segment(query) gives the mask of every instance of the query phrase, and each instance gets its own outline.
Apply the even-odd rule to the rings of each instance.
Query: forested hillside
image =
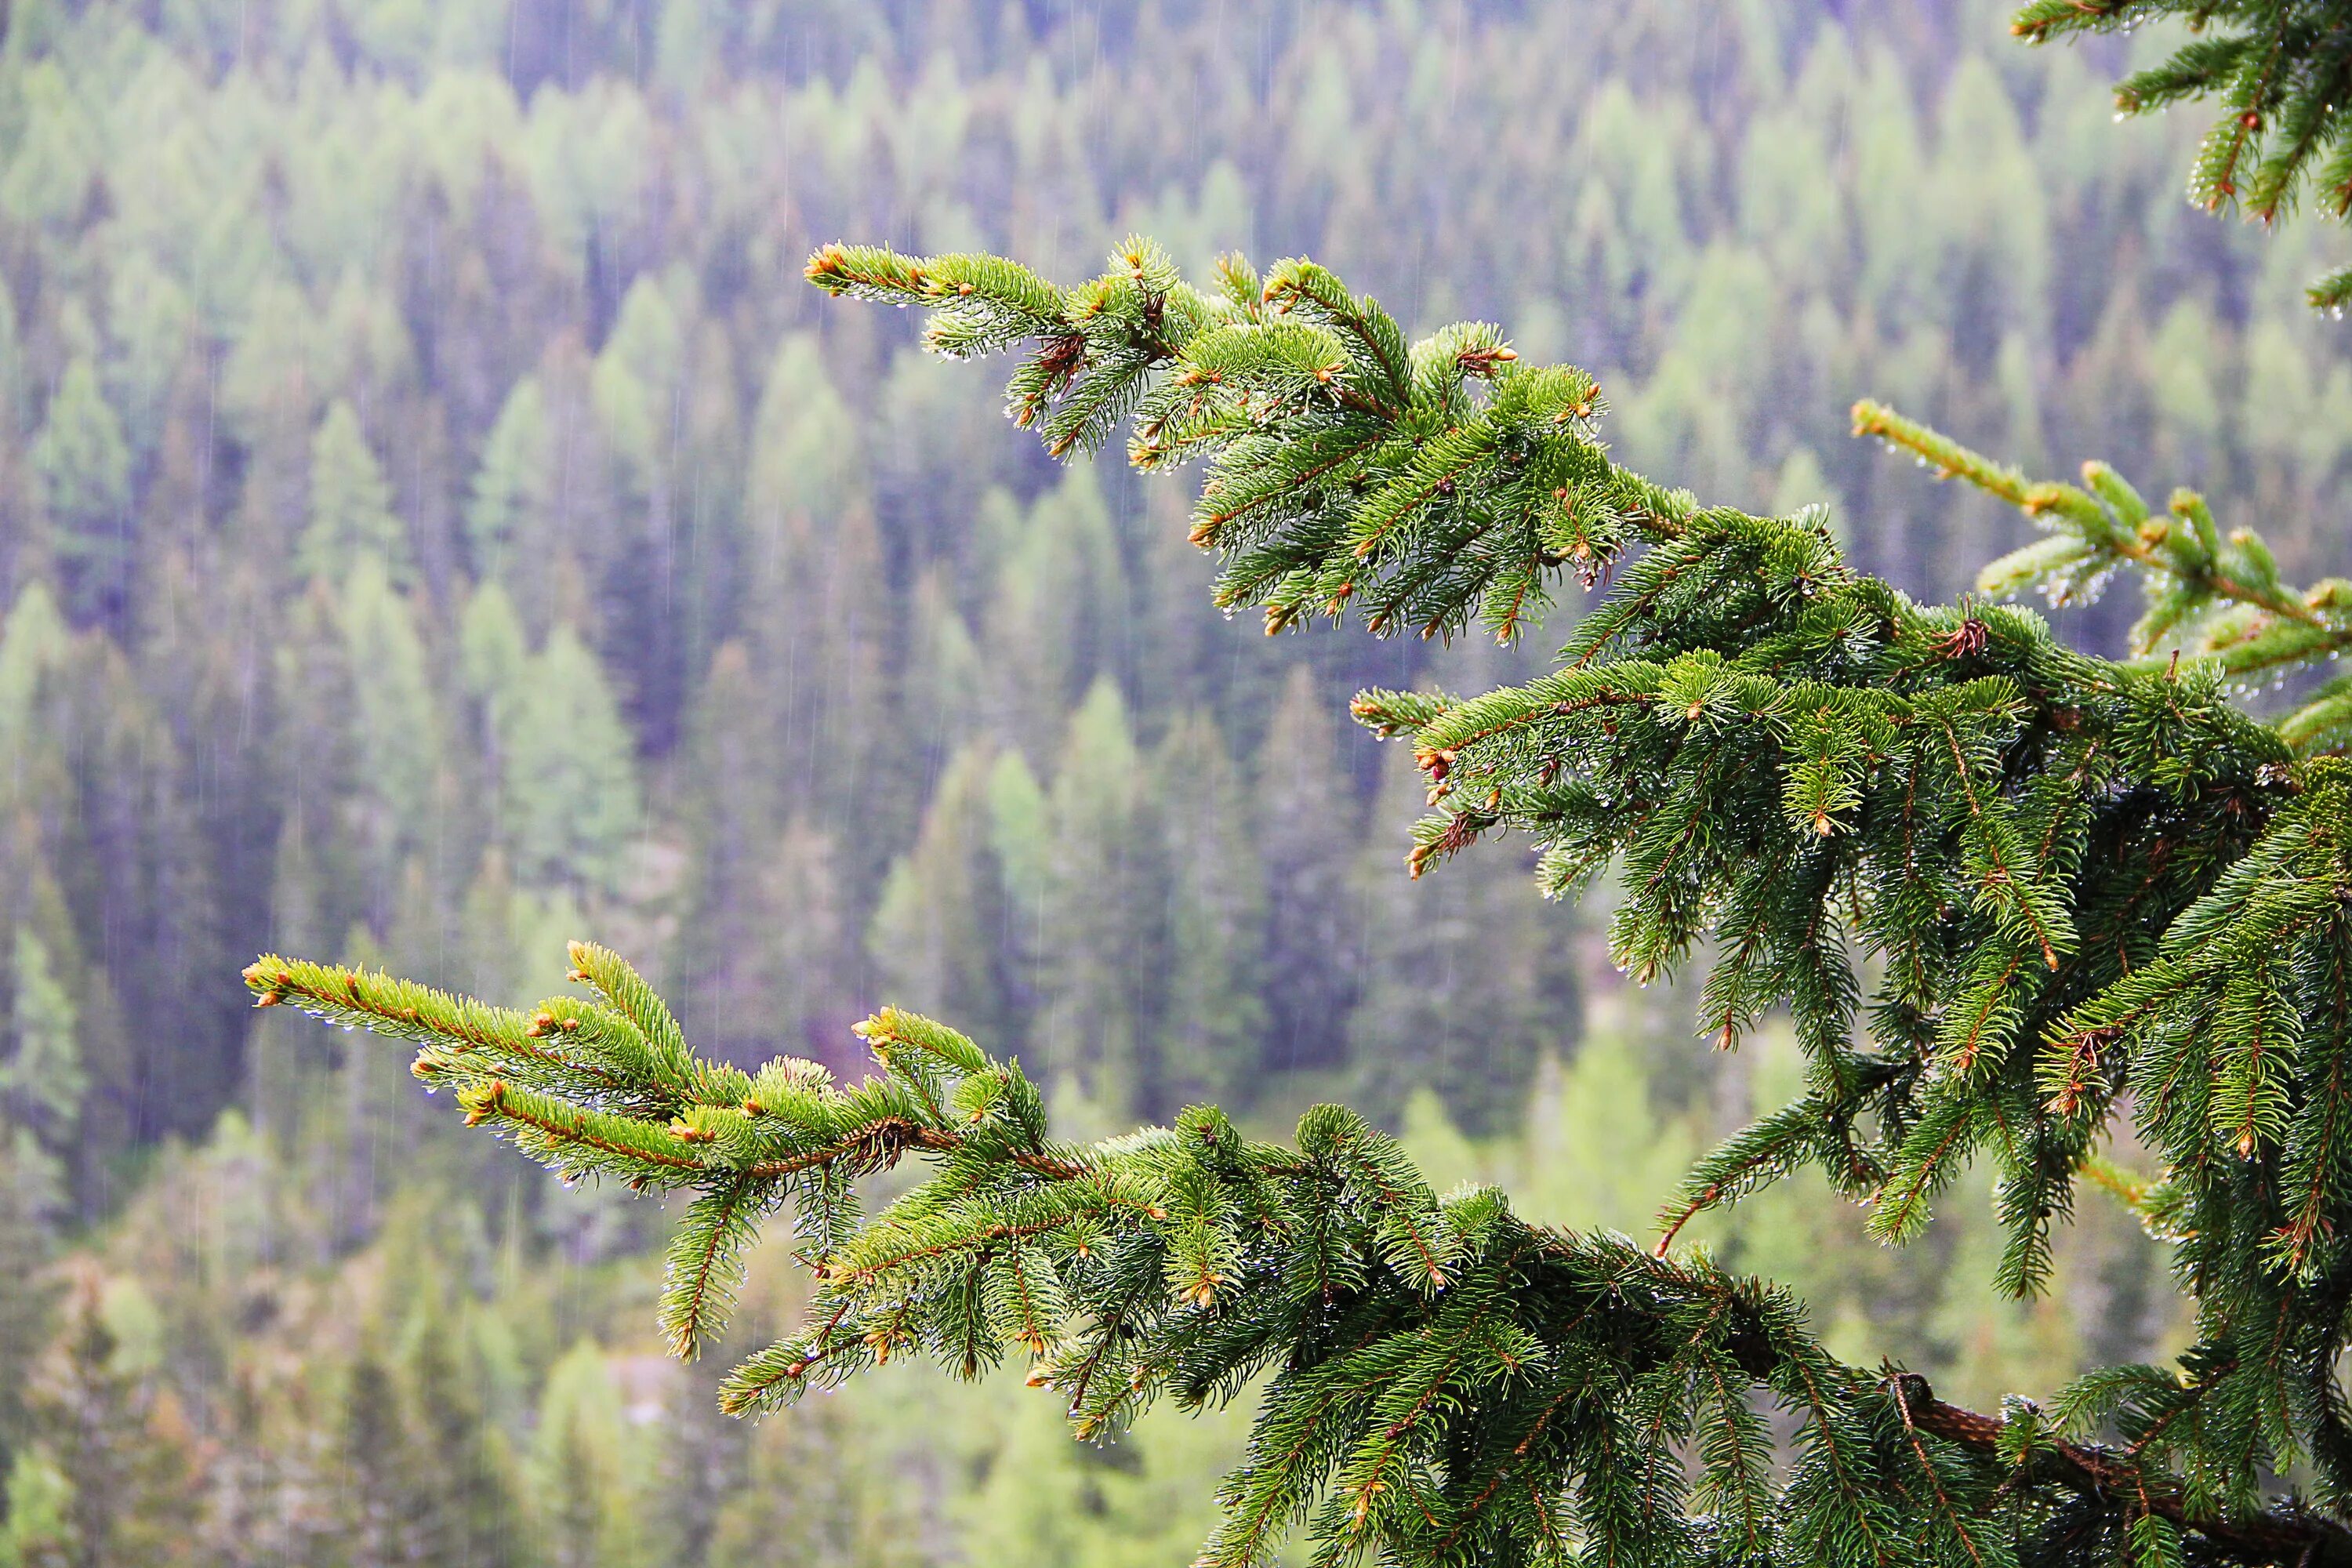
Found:
[[[1197,268],[1222,247],[1327,259],[1414,324],[1473,314],[1600,373],[1621,457],[1756,508],[1825,500],[1859,564],[1943,595],[2019,525],[1847,437],[1847,405],[1869,393],[2029,466],[2108,456],[2145,485],[2199,484],[2311,565],[2341,568],[2352,355],[2299,298],[2344,242],[2317,226],[2266,239],[2187,208],[2178,179],[2193,126],[2116,128],[2105,82],[2129,55],[2017,49],[1996,4],[1317,5],[338,0],[29,1],[8,8],[0,82],[0,1073],[11,1211],[0,1231],[0,1386],[15,1469],[7,1552],[123,1532],[109,1561],[389,1562],[1070,1561],[1168,1520],[1139,1459],[1057,1448],[1045,1421],[1022,1463],[1098,1500],[1099,1541],[1043,1541],[993,1487],[986,1396],[952,1441],[858,1398],[750,1436],[708,1430],[701,1393],[635,1357],[655,1220],[606,1195],[548,1192],[428,1119],[396,1057],[253,1017],[234,975],[254,950],[337,952],[520,1001],[562,984],[563,938],[593,931],[654,973],[707,1046],[852,1059],[845,1026],[880,999],[940,1012],[1036,1068],[1081,1123],[1163,1114],[1198,1096],[1269,1112],[1344,1089],[1468,1169],[1532,1162],[1563,1216],[1642,1224],[1595,1193],[1659,1191],[1570,1147],[1617,1136],[1632,1157],[1699,1146],[1748,1102],[1749,1064],[1714,1068],[1670,1000],[1617,993],[1580,915],[1544,906],[1507,855],[1402,878],[1416,777],[1341,724],[1357,684],[1488,684],[1522,668],[1520,650],[1237,636],[1211,611],[1181,493],[1108,464],[1063,473],[1004,436],[992,380],[919,355],[905,319],[822,309],[799,263],[833,237],[1008,250],[1072,276],[1140,227]],[[1896,1276],[1800,1203],[1742,1238],[1794,1279],[1843,1259],[1816,1301],[1907,1333],[1930,1363],[2021,1381],[2168,1331],[2163,1281],[2121,1223],[2087,1220],[2084,1289],[2021,1318],[1941,1290],[1949,1255]],[[954,1523],[894,1526],[903,1498],[778,1487],[774,1520],[652,1518],[641,1478],[666,1466],[792,1468],[810,1443],[847,1454],[920,1447]],[[538,1300],[502,1258],[551,1247],[578,1262],[571,1298]],[[1654,1108],[1652,1127],[1613,1125],[1578,1075],[1612,1071]],[[2131,605],[2067,613],[2082,638],[2110,644]],[[30,1289],[26,1265],[66,1254],[70,1281]],[[1220,1437],[1152,1436],[1155,1464]]]

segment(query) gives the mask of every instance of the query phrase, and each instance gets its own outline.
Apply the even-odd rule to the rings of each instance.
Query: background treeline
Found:
[[[1845,406],[1868,391],[2028,466],[2111,456],[2144,485],[2200,484],[2305,563],[2339,563],[2352,361],[2298,299],[2336,237],[2316,225],[2263,242],[2180,204],[2188,127],[2114,127],[2103,83],[2126,57],[2015,50],[1996,5],[1299,5],[497,0],[29,0],[8,8],[0,69],[0,1447],[14,1456],[5,1551],[26,1561],[730,1563],[1115,1555],[1127,1537],[1192,1534],[1218,1429],[1162,1428],[1113,1451],[1060,1447],[1049,1402],[960,1397],[950,1422],[857,1397],[750,1434],[706,1416],[703,1384],[645,1360],[653,1216],[448,1138],[393,1055],[247,1012],[234,972],[260,947],[362,958],[519,1001],[560,984],[562,938],[592,931],[645,963],[708,1046],[854,1061],[845,1026],[880,998],[936,1011],[1039,1069],[1080,1125],[1217,1099],[1273,1125],[1311,1097],[1343,1093],[1410,1127],[1434,1163],[1510,1173],[1560,1217],[1637,1226],[1673,1168],[1761,1092],[1688,1040],[1677,1003],[1616,993],[1589,917],[1541,907],[1507,851],[1402,879],[1413,775],[1341,720],[1355,685],[1507,680],[1543,652],[1255,635],[1210,610],[1179,484],[1050,466],[1003,425],[991,377],[919,356],[903,317],[821,304],[797,266],[830,237],[1009,249],[1069,277],[1141,228],[1198,268],[1221,247],[1317,255],[1419,326],[1475,315],[1601,374],[1621,455],[1707,496],[1762,509],[1827,500],[1861,565],[1945,596],[2017,525],[1846,438]],[[1725,1234],[1886,1345],[1978,1387],[2045,1384],[2088,1344],[2111,1360],[2168,1331],[2167,1289],[2124,1230],[2094,1221],[2068,1296],[2023,1311],[1966,1295],[1968,1222],[1890,1261],[1802,1194]],[[2072,613],[2085,641],[2110,643],[2130,605]],[[551,1300],[519,1258],[571,1260]],[[728,1477],[780,1478],[721,1509]]]

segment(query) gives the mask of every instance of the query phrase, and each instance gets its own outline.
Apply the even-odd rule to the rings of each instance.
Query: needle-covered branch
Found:
[[[2332,576],[2305,589],[2285,584],[2271,550],[2252,529],[2238,528],[2223,536],[2204,497],[2186,489],[2175,490],[2159,515],[2118,472],[2102,462],[2085,462],[2083,486],[2032,479],[1881,405],[1864,399],[1853,407],[1854,431],[1912,453],[1944,479],[1959,479],[2022,510],[2048,536],[1989,564],[1979,575],[1979,589],[1996,595],[2037,587],[2054,604],[2089,602],[2121,571],[2137,571],[2147,588],[2147,610],[2131,632],[2135,647],[2144,657],[2175,647],[2242,680],[2338,659],[2352,647],[2352,581]],[[2340,750],[2352,741],[2352,678],[2326,682],[2276,724],[2281,734],[2303,755]]]
[[[1693,1258],[1656,1258],[1622,1237],[1531,1227],[1491,1188],[1437,1195],[1391,1140],[1337,1106],[1307,1111],[1292,1149],[1249,1141],[1214,1109],[1090,1146],[1055,1143],[1022,1071],[931,1021],[888,1010],[859,1026],[879,1073],[847,1089],[808,1063],[782,1060],[748,1075],[691,1056],[599,1055],[580,1043],[599,1023],[668,1017],[635,973],[605,951],[575,943],[572,958],[595,1001],[559,1001],[527,1017],[354,970],[262,958],[246,977],[259,1000],[422,1041],[418,1074],[543,1163],[693,1193],[672,1249],[662,1321],[679,1353],[692,1354],[714,1334],[761,1217],[792,1199],[816,1283],[804,1329],[749,1357],[723,1384],[730,1410],[768,1411],[903,1353],[928,1354],[969,1377],[1013,1358],[1062,1398],[1082,1436],[1112,1433],[1162,1396],[1192,1408],[1260,1391],[1247,1459],[1228,1479],[1205,1564],[1265,1564],[1303,1517],[1320,1561],[1554,1562],[1571,1542],[1599,1559],[1671,1563],[2040,1561],[2088,1529],[2119,1540],[2132,1521],[2088,1507],[2119,1489],[2221,1553],[2257,1561],[2280,1542],[2335,1563],[2344,1543],[2318,1520],[2200,1515],[2179,1483],[2142,1458],[2068,1440],[2029,1405],[1990,1418],[1941,1404],[1915,1374],[1844,1366],[1822,1350],[1787,1295]],[[913,1157],[929,1173],[881,1213],[856,1218],[853,1180]],[[1792,1463],[1777,1470],[1760,1413],[1778,1406],[1795,1432]]]
[[[2306,190],[2319,211],[2340,221],[2352,214],[2352,123],[2345,116],[2352,97],[2352,8],[2342,0],[2032,0],[2012,19],[2011,33],[2034,44],[2086,34],[2139,29],[2175,18],[2185,24],[2189,37],[2163,61],[2127,77],[2115,89],[2118,114],[2143,115],[2190,101],[2213,100],[2222,112],[2205,135],[2191,169],[2189,197],[2210,212],[2234,207],[2267,226],[2289,213]],[[2313,305],[2338,312],[2352,297],[2352,268],[2325,278],[2309,290]]]
[[[1303,1518],[1325,1560],[1949,1564],[2343,1561],[2352,1431],[2335,1377],[2352,1287],[2352,776],[2232,707],[2226,685],[2256,649],[2336,629],[2334,601],[2288,594],[2256,543],[2218,542],[2200,501],[2162,525],[2104,469],[2086,491],[2025,481],[1881,410],[1866,424],[2055,521],[2069,568],[2150,570],[2216,653],[2180,664],[2116,664],[2068,650],[2027,610],[1925,607],[1846,565],[1816,513],[1769,519],[1703,505],[1613,462],[1589,374],[1523,363],[1493,327],[1459,325],[1409,342],[1381,308],[1303,260],[1187,285],[1155,247],[1132,240],[1093,283],[1062,289],[1001,258],[825,247],[808,273],[831,292],[928,308],[941,353],[1015,352],[1010,405],[1058,454],[1103,446],[1125,421],[1138,467],[1207,466],[1192,538],[1221,556],[1220,601],[1263,606],[1269,631],[1351,611],[1376,633],[1518,632],[1566,578],[1607,586],[1542,678],[1481,696],[1368,690],[1356,717],[1413,745],[1432,804],[1409,856],[1416,873],[1492,835],[1525,834],[1557,894],[1615,872],[1614,958],[1643,980],[1703,956],[1702,1031],[1727,1049],[1768,1010],[1787,1010],[1807,1061],[1803,1095],[1704,1160],[1665,1210],[1666,1233],[1802,1165],[1819,1167],[1886,1241],[1910,1239],[1972,1161],[1994,1166],[2005,1289],[2042,1289],[2079,1173],[2110,1185],[2100,1144],[2126,1107],[2166,1166],[2141,1195],[2197,1300],[2198,1339],[2177,1368],[2116,1367],[1995,1423],[1827,1358],[1785,1297],[1685,1256],[1526,1226],[1492,1191],[1435,1196],[1388,1139],[1341,1109],[1309,1112],[1291,1151],[1249,1142],[1213,1109],[1087,1148],[1055,1143],[1027,1077],[942,1026],[887,1011],[863,1026],[881,1071],[854,1088],[788,1060],[749,1073],[696,1059],[657,997],[602,949],[574,951],[590,998],[510,1014],[370,975],[264,959],[247,975],[258,995],[418,1042],[418,1072],[547,1163],[692,1194],[672,1257],[662,1321],[687,1352],[723,1316],[743,1242],[776,1207],[793,1205],[820,1287],[809,1328],[746,1361],[726,1385],[730,1408],[761,1410],[911,1349],[971,1373],[1016,1354],[1097,1434],[1164,1394],[1194,1405],[1264,1384],[1258,1425],[1208,1562],[1257,1563]],[[880,1215],[860,1215],[856,1179],[915,1156],[933,1173]],[[1755,1409],[1780,1405],[1793,1447],[1776,1451]],[[2308,1477],[2310,1502],[2264,1495],[2278,1475]]]
[[[825,246],[808,261],[809,279],[833,294],[932,309],[927,343],[955,358],[1006,348],[1004,333],[964,323],[1024,321],[1034,348],[1007,386],[1008,410],[1059,456],[1100,446],[1120,416],[1134,415],[1129,460],[1150,471],[1202,459],[1209,466],[1192,538],[1223,557],[1218,603],[1262,607],[1269,633],[1354,607],[1372,631],[1451,635],[1475,613],[1505,641],[1535,617],[1565,571],[1591,578],[1632,535],[1673,531],[1696,504],[1612,465],[1591,432],[1604,405],[1591,376],[1570,367],[1528,367],[1489,325],[1461,324],[1409,345],[1389,313],[1310,261],[1281,261],[1263,279],[1240,258],[1228,258],[1214,291],[1184,285],[1155,244],[1130,238],[1094,282],[1055,291],[1024,270],[992,284],[988,257],[907,258],[872,247]]]

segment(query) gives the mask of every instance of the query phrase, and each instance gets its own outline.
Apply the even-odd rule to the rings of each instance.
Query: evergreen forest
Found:
[[[2013,510],[1854,437],[1853,405],[1874,397],[2035,473],[2107,457],[2259,524],[2291,582],[2347,569],[2352,339],[2310,312],[2305,288],[2347,262],[2340,229],[2219,224],[2182,198],[2200,118],[2116,127],[2110,82],[2179,42],[2167,29],[2027,50],[1986,0],[1076,4],[1062,0],[17,0],[0,47],[0,1564],[700,1568],[1147,1563],[1191,1558],[1248,1414],[1153,1415],[1113,1444],[1072,1444],[1053,1402],[908,1365],[751,1424],[715,1407],[724,1363],[791,1326],[810,1292],[782,1236],[753,1250],[725,1354],[679,1365],[654,1328],[673,1205],[590,1181],[557,1185],[421,1095],[399,1054],[249,1005],[236,972],[265,950],[383,967],[519,1006],[564,984],[566,940],[592,934],[645,969],[704,1054],[750,1068],[782,1051],[862,1075],[855,1022],[887,1003],[948,1019],[1032,1074],[1065,1135],[1101,1136],[1213,1100],[1254,1132],[1340,1098],[1399,1136],[1435,1187],[1499,1180],[1524,1216],[1640,1234],[1693,1159],[1799,1089],[1804,1069],[1786,1016],[1722,1055],[1697,1026],[1697,987],[1625,981],[1608,954],[1609,894],[1547,902],[1528,855],[1496,846],[1408,879],[1427,779],[1347,721],[1359,688],[1485,689],[1536,676],[1588,603],[1572,591],[1524,638],[1255,635],[1213,609],[1182,486],[1008,440],[996,382],[923,353],[912,313],[835,306],[800,279],[811,249],[836,238],[1020,256],[1051,276],[1087,276],[1131,232],[1153,234],[1193,278],[1228,248],[1326,261],[1416,332],[1461,317],[1503,322],[1521,355],[1587,365],[1608,391],[1612,456],[1761,514],[1814,504],[1854,567],[1940,603],[2032,531]],[[2191,1322],[2120,1164],[2059,1234],[2050,1293],[2006,1300],[1990,1179],[1965,1177],[1926,1237],[1895,1252],[1814,1175],[1693,1226],[1727,1265],[1792,1284],[1839,1354],[1894,1355],[1979,1407],[2187,1344]],[[2050,612],[2076,647],[2119,655],[2133,611],[2125,597]]]

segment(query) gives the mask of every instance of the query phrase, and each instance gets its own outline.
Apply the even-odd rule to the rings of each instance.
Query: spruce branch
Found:
[[[2352,85],[2352,10],[2340,0],[2033,0],[2013,15],[2011,34],[2034,44],[2095,33],[2132,30],[2173,18],[2185,23],[2190,37],[2168,58],[2117,84],[2115,100],[2119,115],[2142,115],[2195,100],[2215,100],[2222,111],[2200,145],[2189,181],[2190,198],[2210,212],[2234,207],[2268,226],[2291,211],[2304,186],[2315,184],[2320,208],[2340,220],[2352,212],[2352,128],[2344,111]],[[2326,278],[2308,292],[2314,307],[2337,311],[2352,294],[2352,270]]]
[[[1853,406],[1854,431],[1913,454],[1944,479],[1958,478],[2019,508],[2050,536],[1987,565],[1978,586],[1990,595],[2038,586],[2054,604],[2092,600],[2120,568],[2144,574],[2149,608],[2132,632],[2135,650],[2152,658],[2170,644],[2240,679],[2336,659],[2352,647],[2352,583],[2335,577],[2299,590],[2283,583],[2271,550],[2252,529],[2221,534],[2203,497],[2186,489],[2173,491],[2166,515],[2158,516],[2134,488],[2104,463],[2084,464],[2084,487],[2033,480],[1876,403],[1865,400]],[[2352,684],[2329,682],[2276,725],[2303,755],[2335,749],[2352,738]]]
[[[418,1042],[418,1073],[530,1154],[562,1170],[688,1194],[662,1310],[682,1352],[714,1336],[757,1219],[791,1205],[818,1281],[808,1327],[747,1359],[724,1386],[729,1409],[764,1411],[916,1349],[969,1376],[1019,1357],[1087,1435],[1111,1431],[1161,1397],[1198,1407],[1262,1380],[1260,1413],[1205,1563],[1262,1563],[1302,1519],[1324,1560],[1761,1562],[2352,1562],[2336,1517],[2261,1489],[2301,1463],[2323,1501],[2352,1495],[2352,1430],[2330,1391],[2352,1298],[2352,1072],[2339,1005],[2352,969],[2352,770],[2231,705],[2227,680],[2337,633],[2333,595],[2289,592],[2252,535],[2223,542],[2193,496],[2159,521],[2111,470],[2041,487],[1881,410],[1865,426],[2044,516],[2058,536],[2014,574],[2149,572],[2160,629],[2207,636],[2210,658],[2116,664],[2066,649],[2039,616],[2010,605],[1923,606],[1848,566],[1815,513],[1758,518],[1655,485],[1609,457],[1589,374],[1520,362],[1492,327],[1451,327],[1408,345],[1379,307],[1300,261],[1193,288],[1139,240],[1090,284],[1058,289],[1008,262],[826,247],[809,275],[833,292],[929,308],[940,353],[1020,352],[1010,402],[1057,455],[1103,446],[1124,418],[1138,467],[1207,466],[1193,539],[1221,555],[1220,601],[1262,607],[1269,630],[1353,614],[1377,635],[1517,628],[1564,579],[1608,586],[1543,677],[1475,697],[1371,690],[1354,708],[1375,732],[1411,742],[1433,809],[1413,834],[1415,871],[1500,832],[1527,835],[1555,892],[1621,868],[1612,954],[1643,979],[1705,957],[1704,1026],[1726,1049],[1766,1009],[1787,1006],[1806,1061],[1804,1093],[1703,1162],[1663,1220],[1668,1243],[1692,1217],[1809,1164],[1904,1240],[1971,1159],[1995,1166],[2003,1289],[2031,1294],[2110,1118],[2127,1111],[2163,1168],[2145,1204],[2197,1299],[2197,1338],[2177,1369],[2103,1368],[2053,1399],[2060,1419],[2121,1434],[2117,1448],[2053,1430],[2021,1401],[1994,1418],[1949,1410],[1921,1384],[1840,1364],[1806,1333],[1796,1302],[1694,1255],[1528,1226],[1489,1189],[1436,1195],[1391,1140],[1341,1107],[1309,1110],[1289,1149],[1247,1141],[1215,1110],[1085,1147],[1054,1141],[1035,1084],[954,1030],[887,1008],[860,1026],[878,1070],[853,1086],[790,1059],[748,1073],[697,1058],[650,987],[604,949],[574,947],[574,979],[593,994],[509,1014],[361,972],[263,958],[247,974],[256,996]],[[858,1179],[916,1159],[929,1173],[879,1214],[857,1210]],[[1785,1409],[1796,1436],[1782,1473],[1755,1422],[1759,1401]]]
[[[929,1019],[888,1010],[859,1026],[882,1077],[844,1090],[811,1064],[781,1061],[747,1076],[771,1147],[796,1146],[804,1184],[922,1158],[933,1173],[892,1205],[820,1247],[807,1327],[753,1354],[726,1380],[724,1402],[739,1413],[775,1407],[907,1351],[927,1352],[968,1376],[1016,1354],[1090,1432],[1128,1421],[1164,1393],[1192,1405],[1223,1399],[1269,1372],[1245,1462],[1223,1492],[1225,1518],[1203,1561],[1265,1563],[1302,1512],[1323,1556],[1468,1562],[1584,1542],[1664,1561],[1700,1562],[1714,1540],[1738,1543],[1739,1561],[1990,1562],[2065,1518],[2079,1500],[2129,1495],[2225,1561],[2346,1563],[2352,1542],[2316,1515],[2200,1516],[2175,1479],[2126,1451],[2042,1436],[2021,1463],[2014,1422],[1944,1405],[1915,1373],[1861,1372],[1825,1354],[1787,1297],[1695,1258],[1652,1256],[1624,1238],[1528,1226],[1488,1188],[1438,1197],[1391,1140],[1338,1106],[1308,1110],[1290,1148],[1245,1141],[1213,1110],[1078,1149],[1044,1142],[1019,1070]],[[598,1125],[603,1171],[696,1186],[674,1243],[662,1323],[680,1355],[712,1338],[761,1213],[782,1192],[784,1161],[739,1163],[649,1110],[593,1122],[595,1093],[652,1094],[657,1078],[559,1101],[505,1084],[488,1056],[462,1052],[430,1069],[467,1108],[550,1163],[577,1168],[579,1130]],[[247,975],[255,994],[341,1021],[371,1004],[392,1033],[472,1016],[457,998],[431,1010],[381,976],[265,957]],[[658,999],[619,960],[601,952],[579,972],[650,1020]],[[1799,1466],[1776,1485],[1759,1402],[1781,1404],[1801,1424]],[[1928,1551],[1891,1512],[1900,1496],[1933,1500]],[[731,1070],[688,1055],[663,1064],[703,1083],[730,1081]],[[1686,1489],[1684,1451],[1699,1456],[1705,1484]]]

